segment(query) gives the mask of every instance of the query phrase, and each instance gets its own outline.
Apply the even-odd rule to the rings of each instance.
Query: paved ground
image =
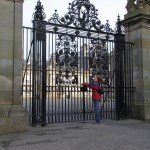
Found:
[[[62,123],[58,123],[47,125],[46,127],[42,127],[38,126],[34,128],[31,127],[29,132],[3,135],[0,135],[0,150],[150,150],[150,124],[142,122],[143,121],[129,120],[118,121],[112,120],[104,120],[98,125],[91,122],[85,122],[87,123],[80,122]]]

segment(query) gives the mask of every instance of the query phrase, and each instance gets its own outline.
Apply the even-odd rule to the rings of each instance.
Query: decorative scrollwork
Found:
[[[33,15],[34,20],[41,20],[41,21],[45,19],[46,18],[46,14],[42,11],[44,10],[43,5],[42,6],[40,0],[38,0],[36,7],[35,5],[35,10],[36,10],[34,14]]]
[[[115,33],[122,34],[124,33],[124,26],[123,28],[122,24],[119,14],[118,16],[115,29],[114,30]]]
[[[92,68],[92,74],[98,73],[106,77],[108,77],[108,76],[109,71],[108,73],[109,68],[108,70],[109,64],[109,55],[107,49],[107,47],[105,41],[99,40],[91,40],[89,52],[89,60],[90,68]]]
[[[39,40],[45,40],[46,36],[46,22],[37,21],[36,24],[35,29],[36,27],[36,39]]]
[[[59,23],[59,16],[57,12],[57,10],[55,10],[54,14],[52,16],[48,21],[49,22],[55,23]]]
[[[100,20],[98,19],[98,15],[97,11],[98,11],[93,4],[91,4],[89,0],[75,0],[71,3],[69,3],[69,9],[68,13],[65,14],[64,17],[60,17],[59,19],[59,15],[56,12],[52,15],[54,16],[47,21],[52,22],[63,24],[66,25],[71,25],[71,24],[75,26],[76,27],[89,29],[94,28],[99,31],[104,30],[104,25],[102,25]]]
[[[110,28],[109,20],[106,20],[106,24],[104,26],[104,30],[109,33],[112,33],[113,32],[112,28]]]
[[[77,67],[78,66],[77,62],[78,56],[76,51],[77,45],[76,41],[74,36],[63,35],[59,35],[56,44],[56,49],[57,47],[56,54],[56,65],[57,69],[56,84],[60,85],[63,84],[68,85],[73,84],[77,84],[78,80],[76,73]]]

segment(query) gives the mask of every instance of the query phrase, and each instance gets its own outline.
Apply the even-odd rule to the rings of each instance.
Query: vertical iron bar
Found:
[[[42,124],[40,125],[45,126],[46,124],[46,78],[47,80],[46,75],[46,26],[43,27],[43,31],[42,35],[43,33],[42,48],[42,116],[43,114],[42,119]]]
[[[36,100],[35,93],[36,95],[36,91],[35,82],[36,84],[35,78],[36,80],[35,75],[35,54],[36,42],[35,37],[36,39],[36,32],[35,25],[35,21],[33,21],[33,51],[32,56],[33,54],[32,59],[32,126],[35,126],[36,124],[36,102],[35,98]]]
[[[83,69],[83,82],[85,82],[85,76],[84,71],[85,73],[85,69],[84,65],[85,67],[84,60],[84,54],[85,56],[84,52],[85,48],[84,43],[84,38],[81,40],[83,40],[83,44],[82,53],[82,57],[81,55],[82,59],[82,63],[81,61]],[[83,121],[85,121],[85,92],[83,92]]]
[[[119,120],[123,117],[124,113],[124,80],[123,63],[123,52],[125,48],[124,44],[125,44],[124,38],[125,40],[124,35],[120,34],[116,34],[115,37],[115,56],[116,54],[115,63],[115,68],[116,70],[115,79],[116,99],[116,119]]]

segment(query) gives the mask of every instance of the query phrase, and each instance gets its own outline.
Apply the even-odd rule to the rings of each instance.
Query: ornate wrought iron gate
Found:
[[[106,78],[106,83],[104,86],[105,92],[103,96],[101,110],[103,119],[111,118],[118,119],[124,119],[132,115],[133,93],[133,85],[132,81],[133,77],[132,72],[132,44],[125,42],[125,37],[122,30],[121,22],[119,16],[117,22],[115,30],[111,30],[108,20],[104,26],[98,18],[97,10],[93,4],[91,4],[89,0],[75,0],[69,4],[68,13],[63,16],[65,17],[59,17],[56,11],[48,21],[44,21],[45,15],[40,1],[37,2],[35,14],[34,12],[33,28],[24,27],[23,30],[23,62],[22,95],[22,105],[28,109],[32,125],[39,123],[43,125],[54,122],[90,120],[94,119],[94,115],[92,109],[93,106],[91,98],[91,91],[80,91],[81,83],[86,82],[90,82],[93,74],[98,73]]]

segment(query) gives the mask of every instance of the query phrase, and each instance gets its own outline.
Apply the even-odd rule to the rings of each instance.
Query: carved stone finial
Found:
[[[140,8],[147,8],[145,7],[150,6],[150,0],[137,0],[137,6]]]
[[[127,5],[126,6],[127,12],[133,12],[138,9],[144,8],[147,9],[145,8],[150,8],[150,0],[127,0]]]
[[[132,12],[137,9],[137,7],[135,3],[136,0],[127,0],[127,5],[126,6],[127,12]]]

